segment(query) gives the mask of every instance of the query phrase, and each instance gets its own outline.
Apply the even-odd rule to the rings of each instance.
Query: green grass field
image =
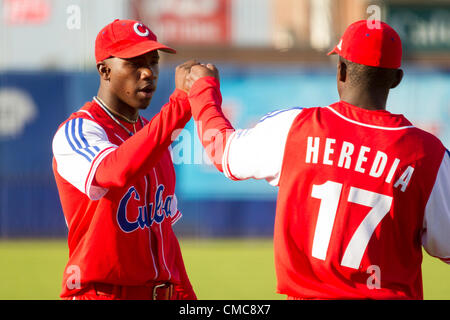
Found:
[[[246,239],[224,240],[200,239],[182,239],[180,242],[189,276],[199,299],[204,300],[264,300],[285,299],[285,297],[275,293],[275,278],[273,262],[273,248],[271,239]],[[67,246],[65,240],[2,240],[0,244],[0,299],[22,299],[26,300],[43,299],[58,299],[61,283],[62,274],[68,254]],[[430,257],[425,252],[423,267],[424,293],[425,299],[450,299],[450,267],[439,260]]]

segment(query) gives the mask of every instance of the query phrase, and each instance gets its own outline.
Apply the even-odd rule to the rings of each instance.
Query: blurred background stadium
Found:
[[[161,71],[157,92],[144,116],[151,118],[167,100],[174,87],[173,78],[175,65],[192,58],[216,64],[220,71],[224,110],[236,127],[250,127],[267,112],[286,107],[328,105],[338,99],[335,81],[335,59],[326,55],[349,24],[360,19],[381,19],[391,24],[400,34],[404,47],[404,82],[389,96],[388,109],[394,113],[404,113],[415,125],[435,134],[450,148],[450,0],[393,0],[387,1],[351,0],[0,0],[0,299],[57,299],[67,252],[65,241],[67,231],[51,169],[51,142],[58,125],[70,114],[96,95],[98,82],[94,58],[94,42],[99,29],[116,18],[142,20],[157,34],[159,40],[176,48],[178,55],[161,54]],[[263,181],[230,182],[207,163],[191,121],[172,147],[176,153],[177,187],[176,191],[183,217],[175,226],[181,242],[189,273],[201,299],[280,299],[276,294],[271,242],[277,190]],[[450,299],[450,271],[448,266],[425,255],[424,268],[425,299]]]

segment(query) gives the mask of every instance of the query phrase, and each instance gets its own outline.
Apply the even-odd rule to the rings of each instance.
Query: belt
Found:
[[[95,292],[99,296],[104,296],[106,295],[114,297],[118,299],[135,300],[145,299],[148,300],[170,300],[172,296],[173,292],[173,284],[168,282],[156,284],[141,286],[124,286],[101,283],[92,283],[91,285]]]
[[[152,295],[152,300],[170,300],[172,296],[173,292],[173,284],[171,283],[164,283],[157,285],[153,286]]]

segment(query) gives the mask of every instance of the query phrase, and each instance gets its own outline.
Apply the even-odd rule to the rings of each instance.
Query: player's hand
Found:
[[[186,92],[189,92],[191,86],[190,83],[188,84],[187,77],[189,74],[191,70],[192,66],[201,64],[195,60],[190,60],[178,66],[177,66],[175,70],[175,87]]]
[[[192,66],[189,74],[187,77],[187,84],[189,88],[193,85],[194,82],[201,78],[210,76],[215,78],[220,81],[219,72],[215,65],[211,64],[207,63],[209,64],[197,64]]]

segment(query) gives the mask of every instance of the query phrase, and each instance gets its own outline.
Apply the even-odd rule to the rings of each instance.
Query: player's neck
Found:
[[[116,96],[111,94],[107,91],[103,90],[101,87],[96,95],[109,111],[119,118],[126,121],[130,123],[134,123],[138,120],[139,114],[139,110],[131,107],[123,102]]]
[[[356,90],[347,91],[344,93],[342,93],[340,99],[350,104],[366,110],[386,110],[386,104],[389,91],[383,92],[374,92],[366,90],[358,90],[354,89]]]

